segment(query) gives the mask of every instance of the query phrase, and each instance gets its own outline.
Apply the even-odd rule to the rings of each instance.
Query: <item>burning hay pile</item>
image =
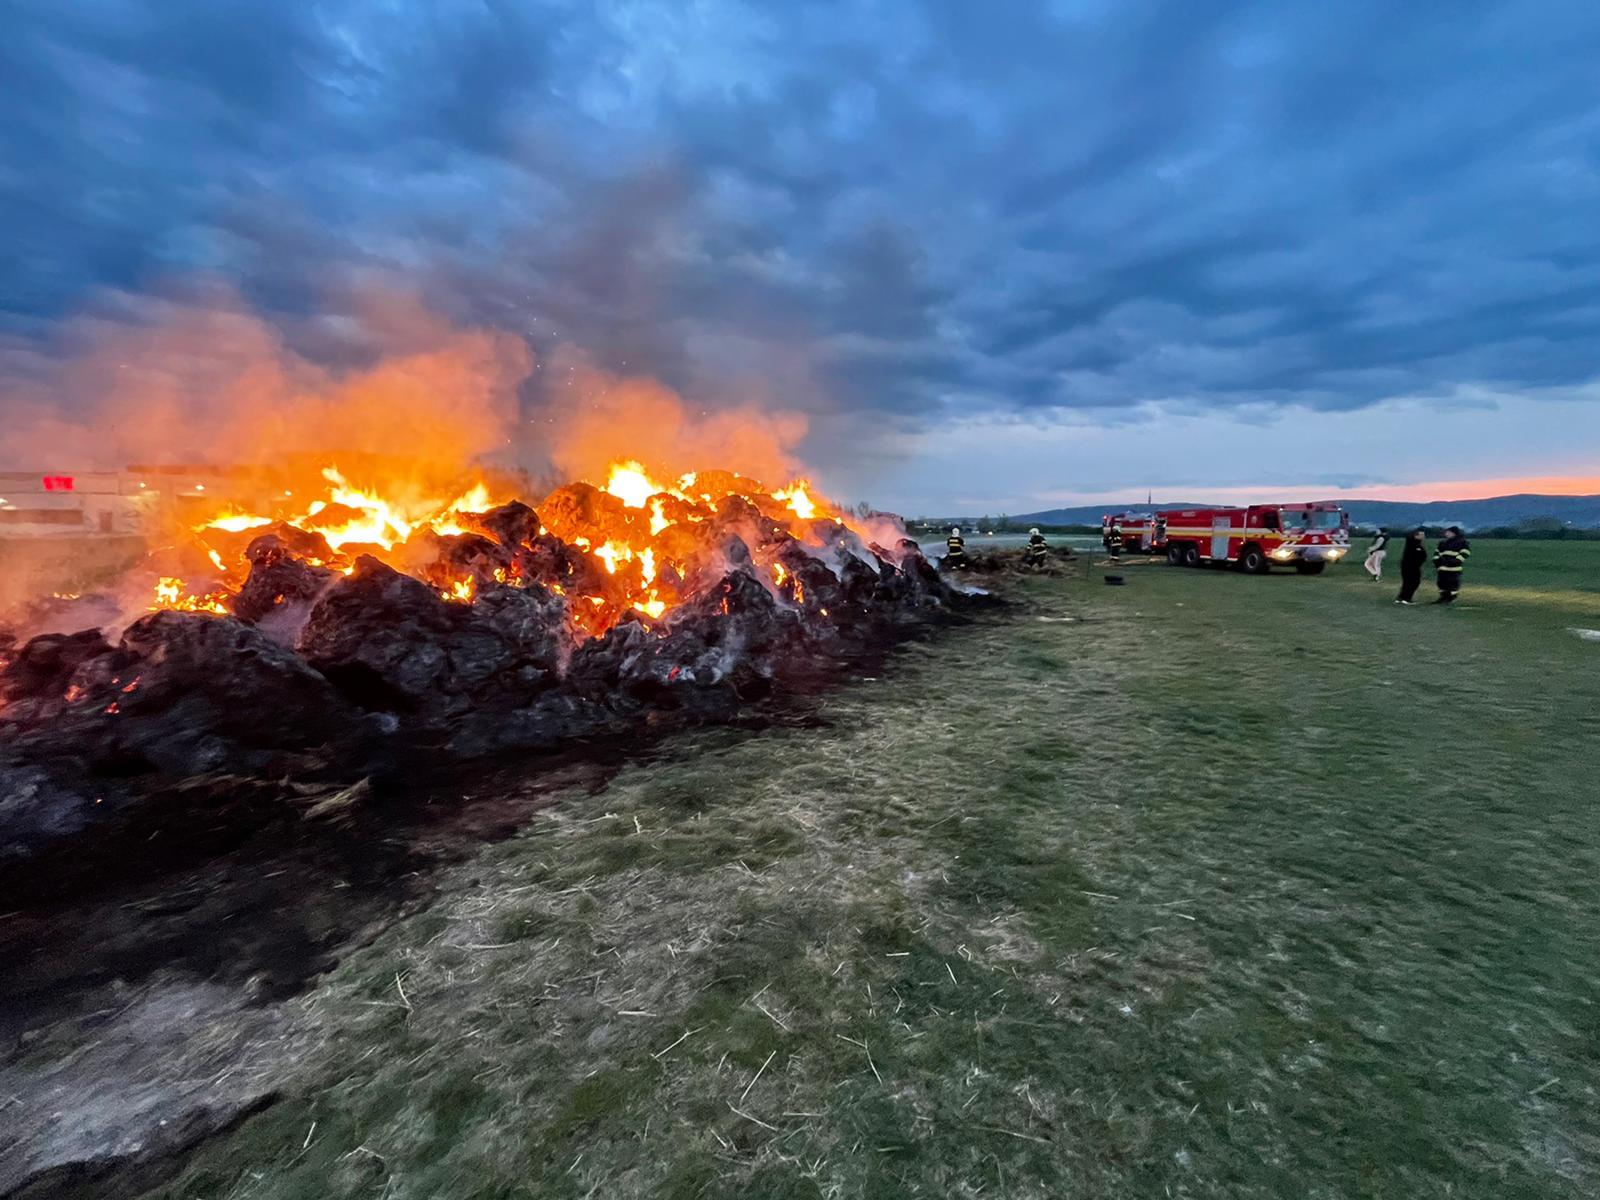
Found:
[[[951,606],[957,597],[911,541],[853,527],[799,483],[774,491],[729,472],[701,472],[661,485],[636,464],[618,464],[602,486],[576,482],[550,493],[534,508],[478,485],[452,503],[390,499],[328,467],[322,495],[306,504],[290,487],[268,511],[206,511],[140,569],[149,594],[138,620],[105,622],[114,605],[93,596],[56,601],[46,629],[97,628],[0,641],[0,860],[14,889],[56,885],[137,845],[141,860],[227,843],[290,812],[336,820],[367,788],[436,767],[513,751],[546,750],[679,720],[724,720],[771,693],[826,679],[852,657],[882,646],[913,613]]]

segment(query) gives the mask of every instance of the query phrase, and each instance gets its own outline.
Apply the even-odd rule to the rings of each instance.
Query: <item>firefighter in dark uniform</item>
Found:
[[[1446,531],[1447,535],[1439,544],[1433,557],[1439,594],[1436,603],[1448,605],[1455,600],[1460,588],[1462,576],[1467,559],[1470,555],[1470,547],[1459,527],[1451,527]]]
[[[1105,547],[1110,557],[1114,560],[1119,560],[1124,544],[1124,538],[1119,523],[1113,520],[1105,537]]]
[[[947,540],[947,551],[944,561],[946,568],[954,570],[964,570],[970,567],[970,562],[965,553],[964,540],[958,527],[952,527]]]
[[[1023,560],[1023,566],[1031,568],[1041,568],[1046,564],[1047,550],[1047,543],[1045,538],[1037,527],[1030,529],[1029,538]]]

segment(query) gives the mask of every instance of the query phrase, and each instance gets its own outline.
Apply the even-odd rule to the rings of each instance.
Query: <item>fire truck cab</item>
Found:
[[[1197,566],[1203,563],[1229,563],[1248,573],[1266,573],[1274,563],[1293,565],[1301,574],[1317,574],[1346,554],[1349,546],[1349,515],[1335,504],[1307,503],[1167,510],[1153,515],[1162,528],[1157,550],[1163,551],[1171,565]]]

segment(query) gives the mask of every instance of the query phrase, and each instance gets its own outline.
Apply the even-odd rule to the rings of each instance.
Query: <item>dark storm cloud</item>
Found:
[[[1341,410],[1404,394],[1451,395],[1460,385],[1551,386],[1599,375],[1600,109],[1593,84],[1600,16],[1590,3],[1276,6],[1088,1],[1032,5],[635,3],[284,4],[273,0],[23,0],[0,47],[8,119],[0,125],[1,315],[17,360],[35,359],[65,316],[157,290],[164,276],[219,276],[321,358],[368,351],[360,327],[340,320],[342,291],[363,278],[402,279],[445,315],[519,331],[539,349],[573,343],[610,368],[648,372],[711,399],[748,394],[838,419],[865,412],[886,429],[995,408],[1121,410],[1154,399],[1194,408],[1302,405]]]

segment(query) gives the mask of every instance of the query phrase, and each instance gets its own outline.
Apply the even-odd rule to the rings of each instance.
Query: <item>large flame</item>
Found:
[[[193,588],[174,575],[160,578],[149,607],[221,613],[250,571],[242,551],[257,534],[279,524],[320,536],[331,552],[329,559],[307,558],[311,563],[350,573],[356,556],[364,553],[427,579],[445,601],[471,605],[490,581],[520,586],[526,582],[502,566],[485,575],[464,567],[444,576],[438,539],[481,534],[481,516],[511,498],[509,489],[481,477],[436,490],[455,499],[431,498],[401,471],[371,467],[363,474],[331,463],[316,470],[317,485],[269,489],[276,500],[259,512],[241,506],[236,497],[212,499],[215,508],[183,527],[217,572]],[[801,542],[818,543],[811,523],[819,518],[844,522],[846,516],[813,495],[808,480],[795,480],[770,491],[758,481],[727,471],[691,471],[664,484],[636,459],[613,462],[587,495],[605,497],[602,503],[555,503],[538,533],[592,558],[597,569],[550,590],[566,598],[574,630],[581,636],[603,633],[631,610],[656,621],[682,600],[683,581],[692,568],[687,559],[700,542],[691,529],[718,516],[720,506],[736,496]],[[780,564],[769,566],[774,589],[790,601],[804,602],[801,584]]]
[[[807,483],[803,479],[786,489],[781,489],[773,493],[773,498],[785,501],[790,509],[801,518],[809,520],[816,514],[816,506],[807,493]]]
[[[299,533],[284,550],[311,566],[350,573],[365,554],[424,581],[453,604],[480,604],[502,569],[513,587],[537,581],[563,599],[579,634],[599,634],[633,611],[653,620],[664,617],[703,579],[716,553],[710,526],[719,520],[748,529],[751,511],[813,546],[834,537],[821,522],[843,518],[802,478],[793,452],[807,432],[803,415],[759,405],[718,406],[690,403],[651,379],[610,375],[572,347],[551,350],[542,378],[561,377],[562,388],[533,388],[535,360],[524,338],[505,330],[458,328],[407,292],[368,286],[338,293],[341,326],[361,329],[361,353],[327,362],[301,355],[298,340],[251,312],[238,297],[197,280],[164,296],[159,318],[121,323],[88,313],[76,327],[78,349],[5,400],[10,414],[0,456],[43,467],[64,457],[88,469],[125,471],[131,527],[143,533],[150,553],[143,569],[126,582],[142,594],[124,606],[224,612],[252,574],[244,553],[253,540],[285,524]],[[479,546],[473,537],[501,538],[477,518],[525,490],[512,468],[501,478],[477,469],[482,462],[521,463],[589,484],[579,499],[560,488],[550,509],[526,496],[547,526],[521,551]],[[83,590],[76,575],[30,583],[31,593]],[[94,419],[63,423],[62,408],[93,413]]]
[[[609,478],[603,490],[622,500],[628,507],[643,508],[651,497],[663,491],[662,487],[650,479],[641,465],[634,461],[612,464]]]

